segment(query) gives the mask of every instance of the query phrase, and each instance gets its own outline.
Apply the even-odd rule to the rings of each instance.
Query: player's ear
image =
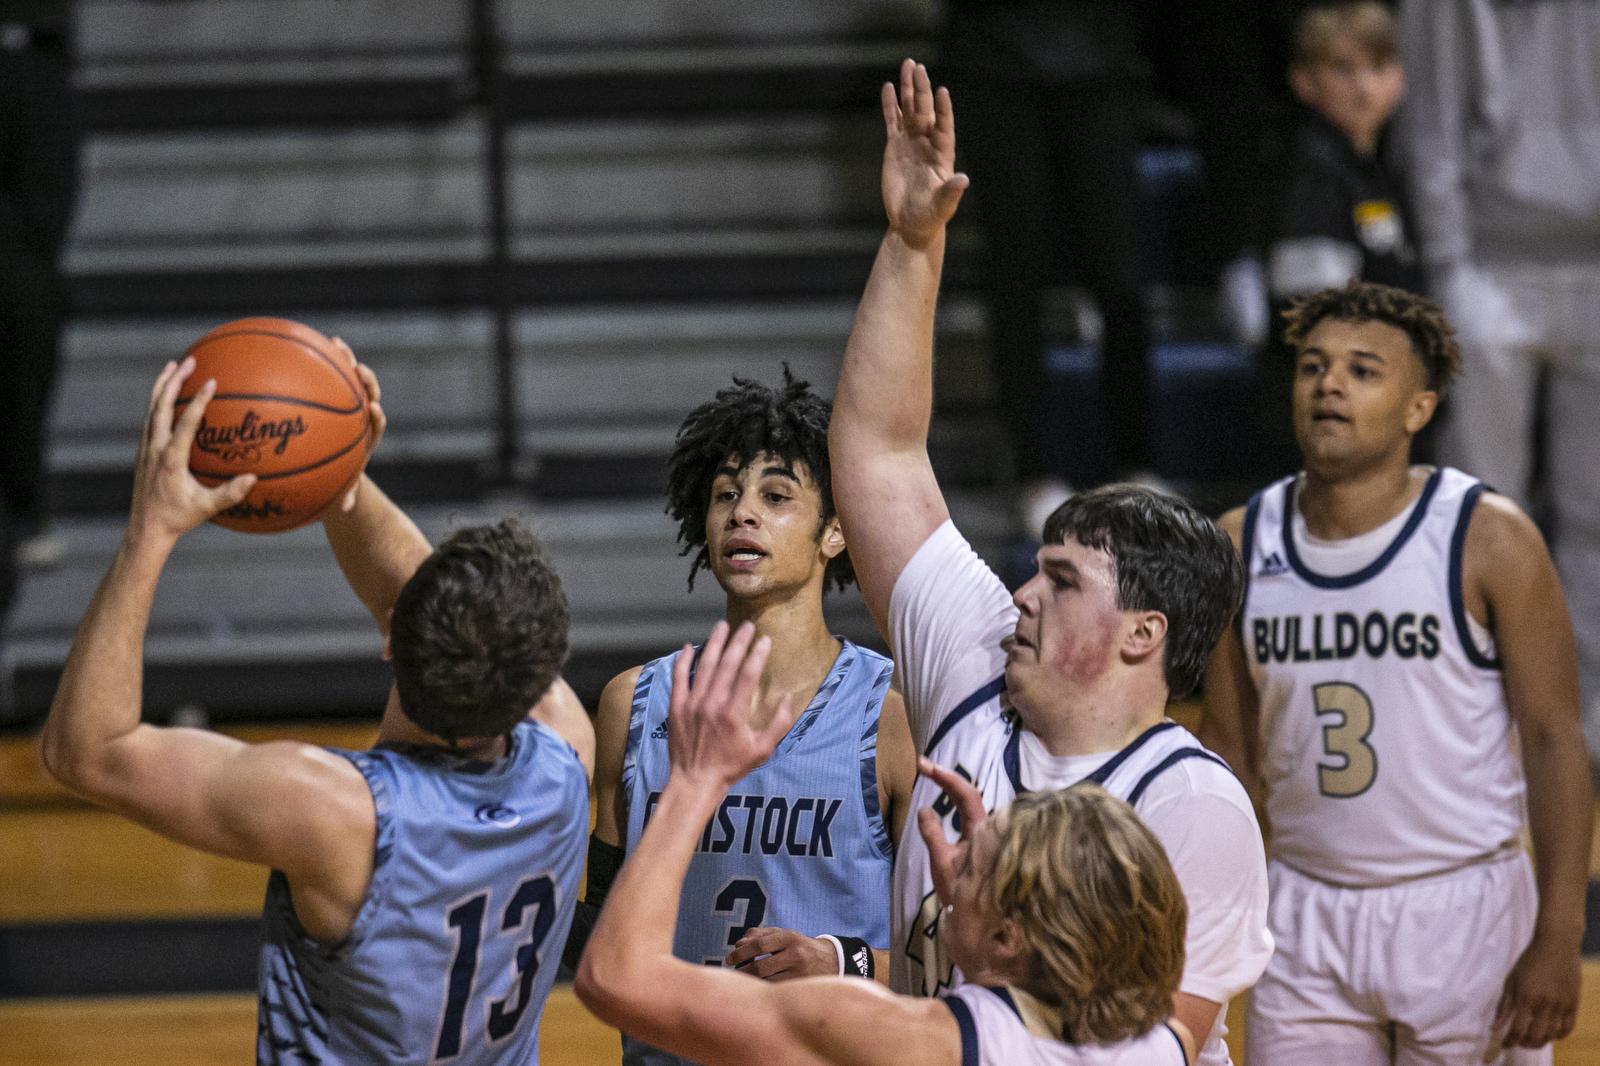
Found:
[[[823,554],[830,560],[837,557],[845,550],[846,546],[841,523],[836,514],[824,524],[819,542]]]
[[[1131,624],[1125,632],[1123,647],[1123,657],[1130,662],[1142,661],[1152,655],[1159,656],[1168,628],[1168,620],[1163,612],[1151,610],[1131,612]]]
[[[1408,433],[1414,435],[1427,425],[1437,408],[1439,397],[1436,391],[1429,389],[1424,389],[1414,392],[1406,411],[1405,424]]]
[[[1001,918],[996,922],[991,941],[992,962],[998,971],[1021,979],[1017,983],[1025,983],[1032,975],[1033,968],[1030,964],[1030,950],[1012,918]]]
[[[384,641],[382,653],[382,661],[393,661],[392,649],[390,632],[384,632]]]

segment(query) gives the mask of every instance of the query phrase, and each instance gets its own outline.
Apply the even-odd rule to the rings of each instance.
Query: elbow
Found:
[[[620,1027],[620,1011],[621,997],[614,967],[597,960],[597,952],[591,948],[584,952],[576,971],[573,987],[576,995],[585,1008],[598,1019],[614,1027]]]
[[[47,728],[41,735],[39,752],[42,765],[50,777],[69,790],[80,795],[86,795],[88,777],[87,762],[80,753],[74,751],[72,745]]]

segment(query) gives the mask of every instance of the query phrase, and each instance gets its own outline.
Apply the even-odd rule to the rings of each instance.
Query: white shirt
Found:
[[[1025,731],[1012,746],[1013,719],[1000,703],[1005,657],[999,641],[1014,630],[1017,612],[1003,585],[949,521],[931,535],[904,568],[890,597],[890,635],[917,749],[943,764],[964,770],[983,794],[989,810],[1008,805],[1017,790],[1007,766],[1007,746],[1013,747],[1016,773],[1029,791],[1074,783],[1108,764],[1117,753],[1056,759]],[[1257,980],[1274,946],[1266,925],[1267,891],[1264,844],[1248,796],[1235,777],[1206,752],[1204,758],[1182,758],[1163,771],[1159,762],[1121,786],[1109,779],[1107,789],[1126,798],[1136,789],[1135,809],[1165,847],[1190,907],[1183,992],[1223,1004]],[[937,900],[933,897],[926,850],[912,818],[903,835],[895,867],[891,986],[898,991],[930,993],[960,977],[935,961]],[[1142,747],[1138,756],[1199,749],[1198,742],[1174,723],[1163,723],[1161,736]],[[1221,1012],[1197,1062],[1210,1066],[1228,1063]],[[940,789],[920,777],[913,793],[912,809],[939,804]]]

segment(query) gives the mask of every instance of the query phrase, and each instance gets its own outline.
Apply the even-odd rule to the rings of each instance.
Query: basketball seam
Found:
[[[274,394],[252,394],[220,393],[211,397],[211,402],[223,400],[254,400],[275,402],[306,407],[338,415],[351,415],[359,413],[362,409],[361,403],[349,408],[339,408],[304,399]],[[175,407],[185,406],[193,400],[192,396],[175,401]]]
[[[363,429],[362,434],[338,451],[314,463],[292,470],[274,473],[257,474],[258,482],[294,476],[326,465],[349,453],[352,449],[370,436],[370,424]],[[214,473],[189,466],[190,472],[197,477],[206,477],[228,481],[239,474]]]
[[[193,354],[196,349],[209,342],[230,337],[254,335],[279,338],[300,346],[320,359],[336,372],[342,381],[351,391],[359,406],[361,398],[361,393],[357,383],[352,381],[346,374],[344,370],[317,348],[296,337],[268,330],[247,329],[221,334],[209,335],[186,350],[185,356]]]

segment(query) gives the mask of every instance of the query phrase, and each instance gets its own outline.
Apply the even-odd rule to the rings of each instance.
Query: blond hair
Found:
[[[1184,896],[1162,846],[1129,806],[1090,782],[1062,790],[1024,795],[1014,800],[999,831],[992,883],[993,901],[1000,916],[1011,921],[1034,956],[1033,976],[1023,989],[1057,1010],[1069,1042],[1107,1044],[1141,1035],[1168,1018],[1183,969],[1187,910]]]
[[[1313,4],[1304,10],[1296,24],[1294,58],[1295,65],[1309,66],[1325,60],[1333,48],[1334,42],[1342,38],[1353,38],[1358,46],[1377,64],[1386,64],[1396,59],[1399,49],[1399,30],[1397,20],[1388,5],[1377,0],[1338,0],[1332,3]]]

